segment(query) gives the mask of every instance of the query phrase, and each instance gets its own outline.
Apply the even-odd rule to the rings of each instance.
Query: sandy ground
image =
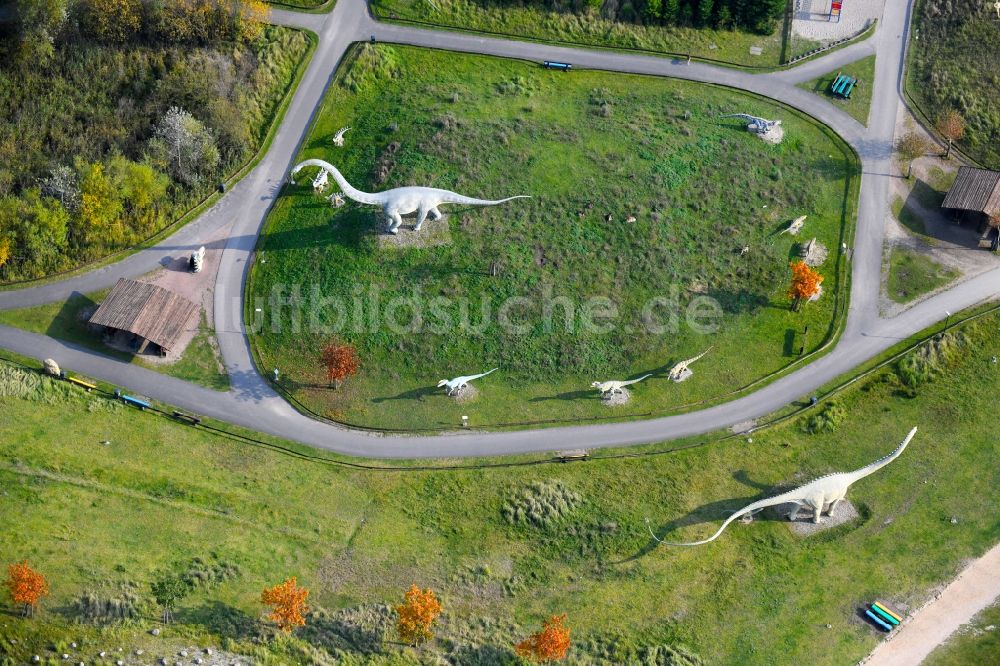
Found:
[[[796,0],[792,29],[795,36],[826,43],[853,36],[864,29],[869,21],[881,17],[884,0],[843,0],[840,22],[832,22],[828,20],[832,0]]]
[[[899,304],[887,297],[888,259],[893,248],[901,247],[927,256],[939,264],[957,271],[960,276],[956,281],[964,280],[1000,266],[1000,258],[989,251],[978,248],[979,233],[973,226],[956,224],[938,209],[926,209],[910,194],[917,181],[930,182],[929,172],[936,168],[950,174],[956,172],[962,163],[955,159],[945,160],[941,158],[943,148],[938,148],[935,140],[916,122],[903,104],[899,106],[895,135],[896,139],[908,132],[913,131],[923,134],[934,147],[931,153],[914,161],[912,181],[905,178],[907,164],[893,160],[893,182],[889,197],[890,203],[897,197],[901,197],[908,207],[921,217],[931,241],[914,235],[893,217],[891,210],[886,211],[885,237],[883,250],[886,269],[883,274],[880,304],[880,312],[883,317],[892,317],[936,293],[953,286],[953,282],[905,304]]]
[[[223,250],[232,227],[231,222],[208,237],[199,239],[206,249],[202,272],[194,273],[189,270],[190,255],[198,248],[178,248],[173,254],[162,261],[164,267],[140,279],[145,282],[152,283],[185,297],[201,306],[200,312],[204,312],[208,323],[214,322],[214,288]],[[171,363],[178,360],[197,332],[201,318],[193,318],[179,342],[177,349],[173,350],[165,357],[150,355],[143,356],[144,360],[154,363]]]
[[[906,619],[900,627],[893,632],[861,663],[867,666],[915,666],[921,662],[953,633],[1000,597],[1000,543],[964,569],[956,579],[924,606]]]

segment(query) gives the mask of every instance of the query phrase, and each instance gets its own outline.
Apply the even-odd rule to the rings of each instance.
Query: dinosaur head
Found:
[[[443,379],[438,382],[436,386],[439,387],[443,387],[448,385],[449,384],[449,380],[445,379]]]
[[[595,381],[590,385],[594,388],[596,388],[600,389],[601,387],[602,382]]]

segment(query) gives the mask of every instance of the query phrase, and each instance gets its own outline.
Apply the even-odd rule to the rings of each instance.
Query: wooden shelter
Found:
[[[137,353],[143,353],[151,343],[162,357],[169,351],[176,348],[177,343],[198,313],[199,306],[187,299],[156,285],[120,278],[114,287],[90,318],[89,323],[104,327],[113,334],[119,332],[131,333],[137,348]]]
[[[975,167],[961,166],[955,181],[945,196],[942,207],[951,211],[962,220],[975,222],[981,227],[985,226],[1000,227],[1000,172]]]

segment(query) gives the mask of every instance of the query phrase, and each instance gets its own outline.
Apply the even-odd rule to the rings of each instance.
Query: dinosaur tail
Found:
[[[903,451],[907,446],[917,431],[917,427],[914,427],[898,447],[893,452],[882,458],[870,464],[851,473],[853,477],[852,482],[869,475],[888,464],[900,456]]]
[[[729,525],[731,523],[738,518],[748,513],[772,506],[779,505],[788,502],[795,491],[791,491],[773,497],[763,499],[746,506],[731,515],[720,527],[715,534],[708,538],[699,541],[679,543],[663,541],[654,535],[650,527],[650,532],[655,540],[665,545],[676,546],[696,546],[711,542],[718,538]]]
[[[476,206],[492,206],[501,204],[515,199],[524,198],[531,198],[530,196],[524,195],[513,196],[498,200],[487,200],[463,196],[453,192],[449,192],[442,197],[441,203],[458,204]]]
[[[498,368],[494,368],[490,370],[481,374],[476,378],[479,378],[484,377],[498,370]]]
[[[382,201],[377,195],[361,191],[353,187],[346,179],[336,167],[323,160],[317,159],[308,159],[296,165],[292,170],[289,176],[290,181],[294,182],[294,176],[303,168],[309,166],[317,166],[329,172],[347,197],[359,203],[373,205],[381,205]]]
[[[635,379],[626,382],[626,385],[629,385],[637,383],[643,381],[643,380],[652,376],[652,372],[648,374],[644,375]]]

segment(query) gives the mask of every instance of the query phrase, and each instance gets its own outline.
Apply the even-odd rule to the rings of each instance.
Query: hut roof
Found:
[[[942,204],[943,208],[982,212],[992,217],[1000,215],[1000,172],[979,168],[963,166],[959,170],[955,182],[949,190]]]
[[[184,331],[189,321],[198,312],[198,306],[186,298],[155,285],[124,278],[120,278],[114,287],[91,317],[90,323],[130,332],[150,341],[167,350],[174,348],[178,339]]]

